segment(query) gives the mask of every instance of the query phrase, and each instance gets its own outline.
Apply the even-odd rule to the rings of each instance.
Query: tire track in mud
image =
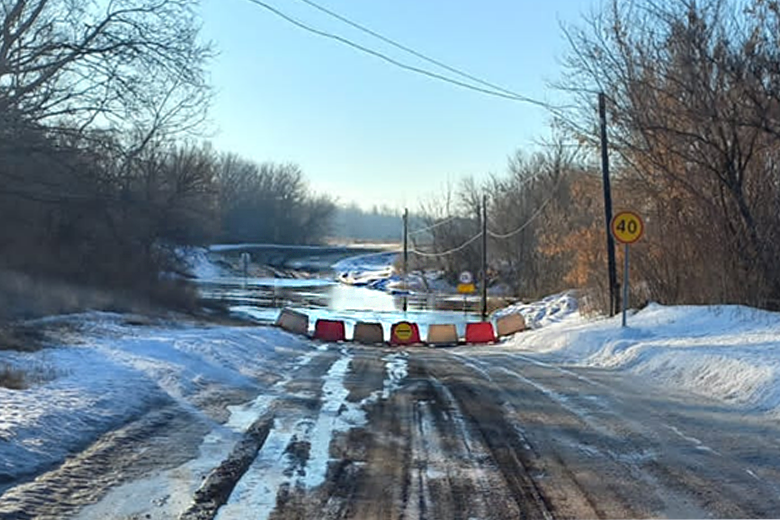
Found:
[[[72,515],[84,506],[95,502],[110,488],[144,474],[148,471],[161,465],[174,466],[185,462],[196,455],[197,441],[210,429],[204,420],[191,414],[177,405],[169,405],[150,412],[139,419],[104,435],[87,449],[67,460],[59,467],[44,474],[32,481],[7,490],[0,498],[0,519],[16,520],[35,519],[59,519]],[[174,438],[169,432],[175,432]]]
[[[703,450],[699,444],[687,446],[687,438],[670,435],[676,430],[665,425],[671,420],[680,422],[673,403],[663,398],[646,404],[647,398],[640,389],[618,385],[619,390],[571,371],[506,354],[491,355],[475,359],[460,357],[464,363],[492,378],[507,395],[507,415],[533,434],[531,440],[544,455],[542,462],[556,483],[571,478],[601,517],[683,516],[762,517],[775,510],[771,504],[778,504],[777,495],[745,482],[745,478],[738,478],[744,466],[721,456],[714,450]],[[758,452],[770,453],[774,450],[765,446]],[[651,403],[663,403],[660,409]]]
[[[513,429],[501,419],[502,415],[490,396],[480,394],[468,395],[468,389],[474,382],[470,371],[446,366],[433,367],[434,363],[422,362],[423,351],[416,351],[408,357],[408,375],[389,397],[372,403],[367,408],[369,427],[353,429],[341,439],[334,439],[333,447],[338,456],[324,485],[314,491],[296,508],[277,509],[272,519],[304,518],[384,520],[397,519],[466,520],[470,519],[497,520],[523,518],[548,520],[552,518],[549,505],[530,477],[529,470],[515,453],[521,447]],[[378,352],[373,354],[374,360],[360,363],[367,380],[376,382],[378,373],[384,369]]]
[[[276,417],[265,444],[245,475],[240,479],[228,502],[218,513],[217,519],[245,518],[251,510],[252,518],[322,518],[314,504],[319,488],[339,474],[351,470],[341,457],[332,458],[334,441],[348,434],[352,429],[365,425],[365,415],[360,405],[349,400],[350,391],[345,386],[348,370],[353,361],[353,354],[345,348],[339,348],[338,352],[333,348],[317,358],[317,362],[309,365],[304,373],[297,373],[295,378],[284,386],[284,394],[277,397],[272,406]]]
[[[528,444],[506,420],[499,393],[489,380],[475,377],[462,369],[466,366],[449,363],[439,357],[424,360],[424,371],[428,376],[440,408],[448,411],[454,419],[455,428],[441,430],[440,435],[445,439],[454,435],[462,438],[473,467],[482,470],[490,481],[489,486],[484,484],[486,477],[478,475],[472,483],[469,492],[490,504],[491,509],[498,507],[503,510],[498,517],[495,511],[480,513],[479,518],[522,518],[552,520],[554,509],[532,476],[538,472],[534,466]]]
[[[593,403],[583,406],[521,374],[520,370],[530,365],[502,356],[489,356],[485,358],[472,358],[458,354],[452,354],[466,367],[480,374],[497,389],[503,401],[504,414],[531,447],[538,472],[546,477],[540,482],[549,498],[559,509],[558,516],[613,518],[654,516],[667,509],[670,499],[676,501],[677,516],[684,513],[702,516],[707,513],[691,503],[690,499],[666,490],[642,468],[662,447],[643,434],[643,430],[634,428],[605,408],[599,408],[599,414],[613,415],[614,421],[605,422],[593,414]]]
[[[227,459],[208,475],[204,483],[196,492],[191,506],[180,516],[178,520],[211,520],[216,514],[219,508],[226,503],[236,484],[247,470],[268,437],[273,421],[273,415],[266,414],[255,421],[247,430],[240,441],[235,446]]]

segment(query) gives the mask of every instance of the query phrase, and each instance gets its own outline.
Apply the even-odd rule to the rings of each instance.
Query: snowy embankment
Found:
[[[105,432],[127,422],[153,408],[174,402],[196,413],[199,403],[224,389],[237,390],[253,395],[262,390],[263,380],[269,378],[269,370],[286,351],[299,351],[309,346],[305,342],[276,329],[239,327],[182,326],[170,323],[139,325],[132,317],[105,313],[89,313],[39,320],[40,325],[73,332],[73,340],[64,337],[66,344],[28,353],[1,351],[0,359],[15,369],[23,371],[46,369],[48,380],[21,390],[0,389],[0,482],[8,482],[40,471],[60,462],[71,453],[81,449]]]
[[[405,284],[401,276],[396,272],[395,264],[401,253],[397,252],[386,252],[382,253],[374,253],[347,258],[336,263],[331,266],[335,272],[339,281],[348,285],[363,286],[373,289],[392,293],[415,292],[456,293],[456,287],[446,281],[442,271],[427,271],[423,273],[417,270],[408,274]]]
[[[209,256],[209,250],[202,247],[191,247],[187,248],[182,248],[179,252],[185,263],[191,275],[196,278],[205,280],[218,278],[230,275],[224,269],[212,262]]]
[[[610,319],[589,320],[581,316],[571,295],[562,294],[535,304],[517,306],[512,310],[523,313],[533,330],[516,336],[507,342],[507,346],[537,353],[553,361],[574,365],[598,367],[625,371],[646,377],[653,384],[716,398],[752,409],[780,414],[780,314],[739,306],[681,306],[669,307],[653,304],[629,316],[628,328],[621,328],[620,315]]]

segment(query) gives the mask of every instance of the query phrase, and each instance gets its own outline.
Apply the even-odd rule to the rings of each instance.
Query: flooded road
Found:
[[[337,272],[325,269],[314,274],[304,271],[291,271],[292,278],[226,276],[197,280],[202,300],[227,306],[234,314],[265,324],[273,324],[282,308],[289,308],[303,312],[310,316],[311,328],[318,318],[344,320],[349,338],[355,324],[359,321],[382,323],[388,336],[390,325],[399,321],[411,321],[419,324],[424,337],[430,324],[455,324],[460,334],[464,335],[466,322],[480,321],[481,299],[476,295],[463,296],[458,294],[412,292],[408,294],[394,294],[390,291],[370,288],[366,284],[360,285],[341,283]],[[392,258],[385,253],[374,255],[362,255],[354,258],[377,257],[390,265],[370,264],[371,268],[391,270]],[[307,267],[306,259],[298,259],[295,266]],[[491,307],[501,303],[496,298],[489,301]]]

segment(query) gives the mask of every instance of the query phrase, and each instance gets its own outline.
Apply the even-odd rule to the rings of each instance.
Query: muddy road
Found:
[[[271,389],[241,410],[248,425],[254,418],[264,418],[262,440],[242,463],[225,466],[241,468],[218,486],[222,500],[206,516],[221,519],[463,519],[680,517],[776,517],[780,512],[780,429],[776,420],[718,403],[653,387],[651,380],[639,380],[608,371],[558,366],[500,346],[450,349],[389,349],[323,344],[301,363],[278,364],[287,372]],[[153,469],[147,463],[143,478],[137,474],[84,503],[57,514],[77,518],[191,518],[193,492],[187,500],[172,499],[170,481],[181,473],[181,461]],[[28,517],[46,516],[45,494],[38,493],[38,514],[28,509]],[[181,428],[183,443],[191,444],[198,428]],[[23,502],[24,496],[11,489],[5,498]],[[186,473],[189,478],[207,480],[203,474]],[[89,485],[88,475],[82,475],[79,486]]]

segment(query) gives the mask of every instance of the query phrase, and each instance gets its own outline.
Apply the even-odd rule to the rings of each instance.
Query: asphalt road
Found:
[[[226,481],[216,485],[228,503],[213,507],[210,515],[222,520],[236,518],[306,519],[461,519],[694,517],[747,518],[780,516],[780,423],[774,418],[654,386],[650,380],[632,378],[608,371],[558,366],[500,346],[448,349],[411,348],[405,350],[335,345],[320,348],[303,366],[278,365],[289,372],[278,381],[263,413],[263,435],[242,464],[225,464]],[[36,489],[35,482],[8,495],[29,518],[74,516],[83,505],[68,493],[62,477],[58,496],[69,497],[71,508],[47,509],[45,475]],[[165,464],[172,466],[193,455],[203,431],[193,422],[164,414],[160,420],[167,432],[167,447],[182,435],[178,458]],[[197,518],[169,506],[150,489],[149,496],[133,498],[153,504],[143,515],[112,514],[111,505],[81,511],[79,518]],[[118,453],[159,446],[160,430],[117,443]],[[113,473],[107,470],[79,473],[78,489],[93,489]],[[138,455],[125,458],[125,472],[137,479],[142,459],[147,473],[153,470],[150,461]],[[85,504],[102,500],[105,490],[85,498]],[[12,509],[0,507],[0,518],[10,518]]]
[[[673,394],[646,381],[623,377],[607,371],[564,368],[498,347],[466,348],[451,350],[409,349],[405,359],[408,374],[389,398],[368,406],[368,424],[334,437],[327,480],[313,491],[293,484],[282,492],[271,519],[314,518],[393,519],[402,518],[463,519],[680,517],[777,517],[780,513],[780,437],[777,422],[703,399]],[[359,402],[383,387],[387,352],[366,348],[349,348],[351,370],[345,379],[350,401]]]

